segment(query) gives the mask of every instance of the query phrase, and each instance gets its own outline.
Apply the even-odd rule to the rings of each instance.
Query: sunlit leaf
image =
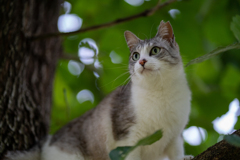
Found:
[[[234,135],[228,135],[224,136],[224,141],[225,139],[228,143],[237,147],[240,147],[240,137],[238,135],[232,134]]]
[[[220,47],[214,50],[209,53],[206,54],[202,56],[192,60],[185,65],[185,67],[188,67],[190,65],[202,62],[211,58],[223,52],[234,49],[240,49],[240,43],[234,43],[236,44],[232,44],[224,47]]]
[[[139,146],[144,145],[150,145],[157,141],[161,139],[162,135],[162,131],[160,130],[157,131],[153,134],[142,139],[138,141],[136,145],[132,146],[118,147],[110,152],[109,157],[110,155],[111,160],[124,160],[131,151],[132,151]]]
[[[231,26],[230,27],[233,32],[235,37],[236,37],[239,42],[240,40],[240,16],[239,15],[235,15],[237,16],[233,17],[233,21],[231,22]]]

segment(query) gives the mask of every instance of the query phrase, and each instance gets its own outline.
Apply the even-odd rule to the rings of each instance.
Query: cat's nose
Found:
[[[139,61],[139,64],[143,66],[144,66],[147,61],[146,59],[143,59]]]

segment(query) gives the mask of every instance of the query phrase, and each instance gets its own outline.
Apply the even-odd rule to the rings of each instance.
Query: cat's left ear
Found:
[[[134,48],[140,41],[140,40],[136,35],[129,31],[125,31],[124,34],[127,44],[130,50]]]
[[[155,35],[162,38],[166,40],[171,43],[175,43],[175,40],[172,27],[169,21],[165,23],[162,19],[162,21],[160,23],[157,34]]]

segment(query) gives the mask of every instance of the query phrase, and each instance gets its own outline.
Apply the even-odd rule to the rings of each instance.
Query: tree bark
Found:
[[[61,40],[58,38],[46,39],[48,40],[31,41],[30,37],[35,35],[51,33],[57,31],[57,24],[60,8],[61,0],[44,0],[40,1],[28,0],[16,0],[18,1],[1,0],[0,3],[0,160],[7,151],[22,150],[26,150],[32,147],[44,137],[47,135],[50,117],[51,100],[52,92],[52,86],[56,64],[61,52]]]
[[[239,160],[240,158],[240,148],[238,147],[236,147],[228,143],[224,140],[221,141],[210,147],[205,151],[193,158],[195,159],[192,160]],[[232,134],[236,134],[240,136],[240,130],[237,131]]]

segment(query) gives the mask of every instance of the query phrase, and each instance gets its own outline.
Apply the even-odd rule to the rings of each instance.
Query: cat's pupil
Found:
[[[154,52],[157,53],[157,49],[155,48],[154,47]]]

